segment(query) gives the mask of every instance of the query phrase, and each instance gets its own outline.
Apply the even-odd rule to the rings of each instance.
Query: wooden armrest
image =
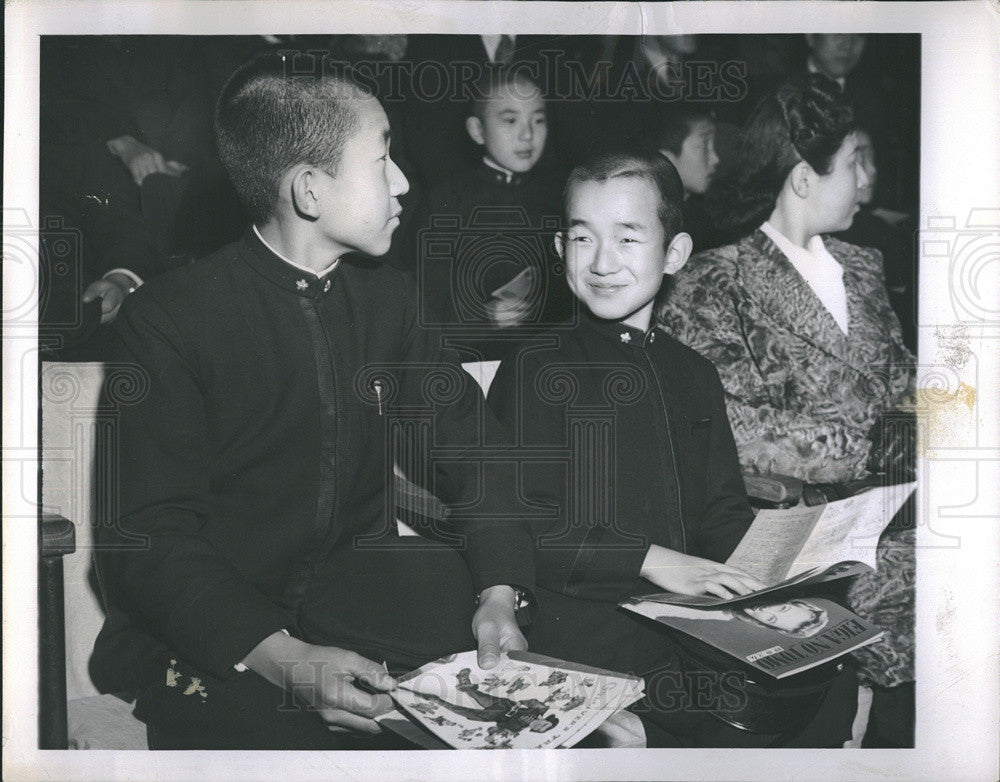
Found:
[[[75,552],[75,526],[67,519],[57,514],[43,514],[41,524],[40,557],[60,557]]]
[[[75,552],[75,527],[69,520],[57,515],[43,514],[40,525],[38,597],[39,615],[39,749],[65,749],[68,745],[67,718],[63,556]]]
[[[749,498],[761,500],[772,503],[793,505],[798,503],[802,495],[803,483],[800,479],[778,473],[758,474],[744,473],[743,478]]]

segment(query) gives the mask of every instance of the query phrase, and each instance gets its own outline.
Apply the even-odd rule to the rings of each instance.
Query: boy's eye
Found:
[[[573,235],[569,237],[569,242],[582,243],[587,243],[591,240],[588,236],[582,235]]]

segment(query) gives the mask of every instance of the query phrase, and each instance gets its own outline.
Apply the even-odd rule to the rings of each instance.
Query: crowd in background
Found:
[[[248,220],[219,162],[213,138],[213,107],[226,77],[242,62],[265,49],[288,52],[290,67],[304,69],[348,67],[384,102],[393,127],[392,154],[411,184],[387,262],[413,272],[420,280],[429,315],[471,324],[504,323],[506,301],[517,292],[517,261],[505,262],[525,236],[549,249],[559,218],[559,197],[567,171],[602,147],[641,144],[658,148],[680,171],[686,189],[685,222],[698,252],[735,241],[748,229],[733,222],[730,183],[737,177],[741,129],[755,104],[788,77],[814,70],[835,80],[855,110],[870,185],[845,241],[881,250],[890,297],[910,349],[915,348],[915,227],[919,190],[919,37],[901,35],[489,36],[409,35],[44,37],[41,56],[40,209],[42,247],[41,342],[48,355],[68,359],[102,359],[106,328],[124,297],[144,280],[207,254],[240,236]],[[507,163],[483,170],[490,126],[475,100],[496,64],[515,72],[514,83],[537,89],[537,114],[528,141],[513,139]],[[427,241],[432,226],[454,253],[470,242],[495,259],[487,273],[458,283],[440,272]],[[547,321],[562,316],[567,302],[550,249],[536,251],[550,292],[539,306]]]

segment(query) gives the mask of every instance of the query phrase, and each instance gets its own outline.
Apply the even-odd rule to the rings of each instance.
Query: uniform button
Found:
[[[324,292],[328,292],[330,290],[331,286],[332,285],[331,280],[328,279],[324,284],[323,289]]]

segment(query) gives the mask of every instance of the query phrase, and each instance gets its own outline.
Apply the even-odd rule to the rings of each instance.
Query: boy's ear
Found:
[[[465,126],[469,135],[476,144],[480,145],[484,145],[485,141],[482,122],[479,117],[472,115],[466,118]]]
[[[559,230],[554,236],[554,247],[560,259],[564,259],[565,245],[565,233]]]
[[[789,185],[794,193],[801,198],[806,198],[810,192],[811,181],[814,171],[809,163],[802,161],[794,166],[787,179]]]
[[[315,169],[309,166],[299,166],[292,169],[286,174],[284,179],[285,191],[290,193],[293,206],[297,214],[304,217],[315,219],[319,217],[319,199],[316,191],[317,173]]]
[[[684,232],[679,232],[671,241],[666,251],[665,255],[664,274],[675,274],[684,266],[691,254],[693,246],[693,242],[691,236]]]

